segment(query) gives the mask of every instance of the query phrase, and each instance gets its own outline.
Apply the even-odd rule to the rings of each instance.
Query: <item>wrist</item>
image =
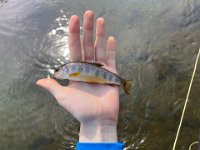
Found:
[[[79,142],[116,142],[118,141],[117,136],[117,121],[110,121],[105,120],[107,121],[101,121],[96,122],[96,121],[88,123],[81,123],[80,127]]]

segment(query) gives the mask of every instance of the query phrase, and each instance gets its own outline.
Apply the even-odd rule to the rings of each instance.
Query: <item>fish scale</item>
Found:
[[[56,69],[54,74],[56,78],[62,79],[66,79],[74,81],[79,81],[91,83],[105,84],[114,85],[122,85],[126,93],[128,94],[129,87],[130,87],[132,82],[129,80],[125,80],[120,77],[116,74],[102,67],[102,65],[97,63],[85,62],[72,62],[65,64]]]

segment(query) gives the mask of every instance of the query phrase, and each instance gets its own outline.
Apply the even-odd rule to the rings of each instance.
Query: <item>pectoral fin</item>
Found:
[[[80,76],[80,72],[74,72],[76,73],[69,74],[69,76],[74,77]]]

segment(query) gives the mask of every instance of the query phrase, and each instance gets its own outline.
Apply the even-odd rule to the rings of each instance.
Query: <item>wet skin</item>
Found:
[[[85,83],[81,82],[71,81],[68,86],[62,86],[52,79],[47,78],[36,81],[38,85],[46,89],[56,98],[57,102],[74,116],[80,123],[80,129],[79,142],[117,142],[117,128],[119,105],[119,91],[117,85],[116,87],[107,85],[93,84]],[[98,18],[96,22],[96,41],[93,43],[94,20],[94,13],[91,11],[86,11],[84,15],[83,30],[83,38],[81,42],[80,37],[80,24],[79,17],[74,15],[70,18],[69,27],[69,39],[70,61],[93,61],[103,63],[109,71],[116,73],[115,60],[116,41],[114,37],[109,37],[106,44],[105,33],[106,35],[105,26],[105,22],[104,18]],[[81,45],[83,48],[83,52],[82,54]]]

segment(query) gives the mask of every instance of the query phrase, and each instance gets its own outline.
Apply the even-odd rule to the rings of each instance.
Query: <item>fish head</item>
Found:
[[[63,67],[56,68],[54,71],[54,76],[59,79],[65,79],[69,76],[68,72],[69,74],[69,70],[67,66],[61,66]]]

